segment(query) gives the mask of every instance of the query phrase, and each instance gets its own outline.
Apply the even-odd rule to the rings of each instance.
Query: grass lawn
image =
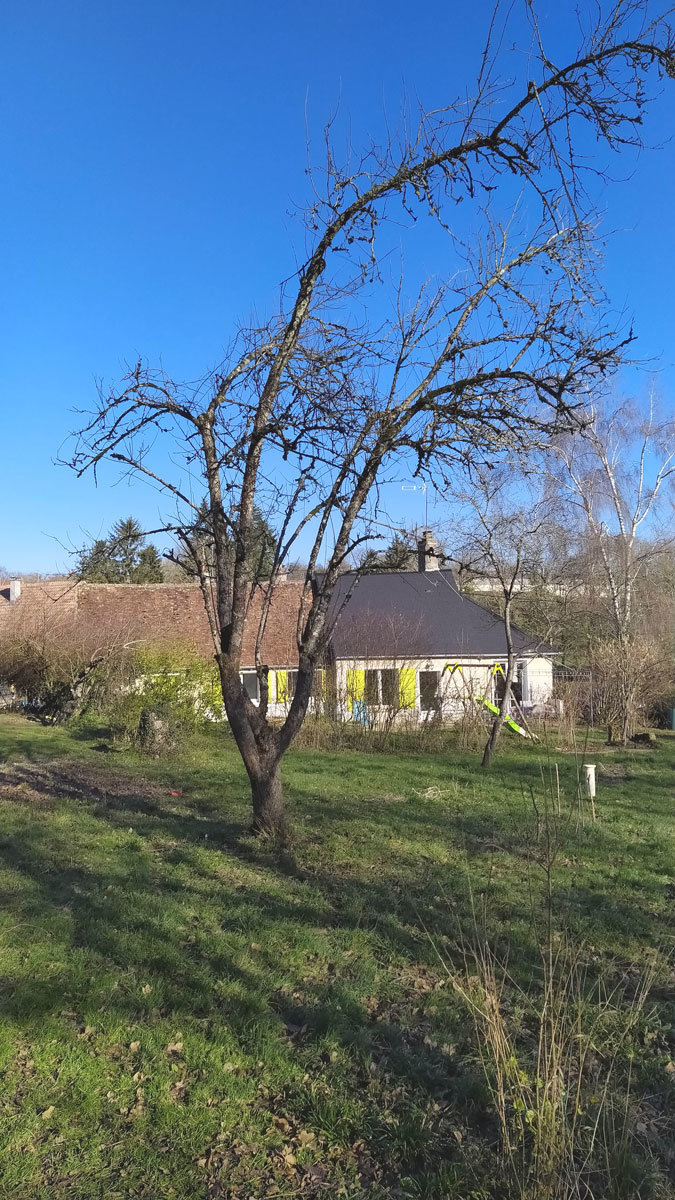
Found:
[[[291,751],[283,769],[292,823],[292,843],[282,856],[247,836],[248,800],[243,768],[227,735],[212,730],[177,759],[154,764],[110,747],[104,731],[47,729],[16,716],[0,717],[0,1197],[4,1200],[139,1197],[197,1200],[331,1196],[433,1200],[506,1196],[493,1164],[494,1123],[471,1020],[449,981],[445,963],[458,965],[457,939],[470,934],[471,899],[485,901],[491,940],[508,951],[514,992],[535,986],[540,964],[533,924],[546,910],[541,815],[555,762],[569,818],[551,875],[554,921],[581,947],[590,969],[625,982],[653,955],[658,967],[652,997],[616,1070],[622,1088],[630,1070],[632,1147],[643,1165],[625,1196],[675,1196],[674,1097],[675,1010],[671,959],[675,850],[675,736],[662,735],[657,750],[591,753],[599,765],[598,822],[576,823],[576,759],[560,751],[508,741],[489,776],[482,773],[475,755],[455,750],[430,756]]]

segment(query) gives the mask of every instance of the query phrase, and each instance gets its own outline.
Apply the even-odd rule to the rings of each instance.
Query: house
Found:
[[[346,574],[340,579],[331,604],[335,623],[330,645],[336,691],[344,709],[358,714],[363,704],[369,718],[396,708],[402,720],[423,720],[435,715],[450,721],[460,715],[465,706],[480,697],[493,702],[499,699],[506,666],[506,641],[503,623],[494,613],[459,591],[452,571],[437,567],[438,559],[421,554],[418,572],[380,572],[359,576]],[[511,634],[517,656],[516,697],[526,711],[541,709],[551,698],[553,685],[552,651],[515,626]]]
[[[430,534],[425,533],[419,543],[418,570],[341,575],[329,609],[330,637],[323,669],[317,672],[313,708],[325,708],[346,719],[376,721],[384,715],[398,722],[428,720],[432,715],[450,721],[477,698],[498,699],[507,657],[503,623],[492,612],[458,590],[453,572],[442,568]],[[186,645],[208,660],[213,657],[214,647],[199,588],[191,585],[154,584],[150,585],[92,584],[70,581],[22,584],[17,580],[0,587],[0,640],[18,630],[33,637],[79,640],[93,650],[105,644]],[[276,586],[262,642],[262,658],[269,668],[269,715],[282,719],[292,698],[297,671],[296,621],[303,583],[286,579]],[[539,709],[550,700],[553,686],[552,649],[537,645],[525,632],[514,627],[513,638],[518,658],[516,696],[526,710]],[[251,699],[259,699],[254,650],[265,584],[253,592],[245,631],[242,678]]]

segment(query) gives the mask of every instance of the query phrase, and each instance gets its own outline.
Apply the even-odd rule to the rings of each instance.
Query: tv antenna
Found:
[[[424,495],[425,505],[425,527],[428,527],[428,490],[426,482],[420,483],[401,484],[401,490],[404,492],[417,492],[421,491]]]

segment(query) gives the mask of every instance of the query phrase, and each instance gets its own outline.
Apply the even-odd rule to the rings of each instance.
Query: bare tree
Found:
[[[610,151],[641,145],[648,77],[675,73],[672,37],[664,19],[651,19],[649,0],[618,0],[603,7],[567,64],[555,64],[544,49],[531,2],[524,5],[533,36],[529,54],[504,58],[510,39],[499,9],[493,18],[472,97],[421,115],[415,129],[340,166],[329,127],[324,170],[310,175],[315,194],[305,213],[307,256],[284,290],[280,314],[260,327],[239,330],[223,365],[196,387],[178,384],[141,363],[87,415],[71,465],[81,474],[109,458],[173,496],[187,532],[206,490],[215,547],[215,579],[197,561],[228,718],[250,779],[256,828],[277,833],[285,820],[279,764],[308,711],[315,665],[325,649],[333,587],[346,559],[366,538],[364,519],[378,500],[378,484],[397,471],[437,477],[454,462],[498,454],[505,443],[567,424],[585,390],[617,363],[626,342],[598,315],[604,312],[593,272],[594,204],[588,193],[588,136]],[[310,546],[297,622],[298,674],[293,700],[281,727],[267,720],[267,669],[258,645],[259,705],[250,702],[240,680],[243,637],[254,578],[252,542],[255,507],[278,514],[276,554],[264,592],[261,627],[268,619],[279,571],[302,537]],[[424,219],[445,238],[443,280],[435,288],[404,283],[393,293],[382,262],[397,241]],[[387,306],[393,316],[373,321]],[[180,456],[183,468],[166,468]]]
[[[576,511],[588,570],[588,587],[603,604],[606,630],[616,644],[616,654],[603,653],[602,660],[616,664],[609,686],[614,690],[620,738],[624,745],[631,736],[640,707],[639,694],[644,677],[644,636],[648,631],[653,644],[656,637],[655,626],[647,630],[638,600],[641,582],[648,576],[651,565],[673,548],[674,535],[658,524],[659,505],[675,480],[675,420],[659,420],[652,395],[646,414],[625,405],[605,408],[591,406],[588,422],[581,434],[557,439],[553,447],[562,497]],[[597,640],[602,641],[604,631],[600,630]]]
[[[504,723],[510,711],[517,665],[513,634],[513,602],[523,588],[523,580],[529,582],[540,559],[541,547],[552,525],[550,498],[541,475],[527,470],[522,462],[515,460],[495,469],[474,470],[467,486],[455,490],[454,500],[464,515],[454,525],[454,536],[462,538],[454,555],[462,569],[476,578],[489,580],[493,590],[493,601],[503,622],[506,652],[506,667],[503,692],[483,754],[482,767],[490,767]]]

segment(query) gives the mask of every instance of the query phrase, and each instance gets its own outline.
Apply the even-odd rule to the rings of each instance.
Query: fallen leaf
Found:
[[[139,1086],[136,1090],[136,1101],[134,1105],[128,1109],[126,1116],[128,1120],[132,1119],[140,1114],[144,1109],[144,1095],[142,1087]]]
[[[312,1165],[307,1168],[306,1171],[307,1176],[314,1182],[321,1183],[326,1179],[327,1173],[327,1169],[319,1165]]]
[[[151,993],[152,989],[151,985],[147,984],[142,987],[141,991],[143,995],[147,995]]]
[[[132,1054],[136,1054],[140,1050],[141,1046],[140,1041],[134,1041],[130,1043],[129,1049]]]
[[[181,1057],[183,1050],[183,1041],[176,1041],[178,1042],[168,1044],[165,1049],[165,1053],[170,1057]]]
[[[184,1103],[187,1099],[187,1083],[183,1080],[178,1080],[170,1088],[170,1096],[174,1101]]]
[[[51,1117],[55,1110],[55,1105],[51,1105],[43,1111],[40,1115],[43,1120],[47,1120]]]

